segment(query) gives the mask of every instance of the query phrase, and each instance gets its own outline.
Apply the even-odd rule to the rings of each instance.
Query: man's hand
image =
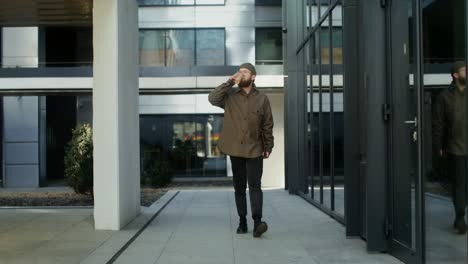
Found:
[[[263,155],[264,159],[268,159],[270,155],[270,153],[268,152],[263,152]]]
[[[231,79],[229,80],[235,81],[236,79],[240,74],[241,73],[237,72],[229,78]]]
[[[235,73],[235,74],[230,77],[229,81],[233,83],[238,85],[241,81],[242,81],[243,77],[242,73],[238,72]]]

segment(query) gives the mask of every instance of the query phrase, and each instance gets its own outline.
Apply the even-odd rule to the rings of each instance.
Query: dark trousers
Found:
[[[248,158],[234,157],[230,156],[233,173],[233,183],[235,191],[235,198],[238,214],[240,218],[248,216],[247,215],[246,187],[248,182],[252,217],[256,221],[260,221],[262,217],[263,195],[261,188],[261,180],[263,169],[263,157],[261,156],[257,158]]]
[[[461,218],[465,216],[466,203],[467,201],[466,194],[467,196],[466,187],[466,156],[460,156],[449,154],[448,157],[448,170],[449,176],[452,181],[452,197],[455,209],[456,217]]]

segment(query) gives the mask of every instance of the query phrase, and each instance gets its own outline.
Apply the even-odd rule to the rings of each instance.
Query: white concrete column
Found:
[[[138,90],[138,7],[136,0],[95,0],[93,14],[94,79],[93,84],[94,179],[94,209],[95,229],[119,230],[135,218],[140,211],[139,137]]]

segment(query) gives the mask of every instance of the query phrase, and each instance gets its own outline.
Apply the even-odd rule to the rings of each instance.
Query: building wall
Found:
[[[224,6],[159,6],[139,8],[139,29],[216,28],[225,28],[226,65],[239,65],[245,62],[255,63],[255,27],[281,27],[281,6],[255,6],[255,0],[226,0]],[[46,137],[44,127],[41,128],[40,123],[46,117],[45,106],[38,95],[23,97],[5,97],[4,115],[5,139],[5,171],[4,175],[5,187],[36,187],[46,180],[45,166],[40,167],[41,163],[46,163],[44,146],[39,143]],[[210,105],[207,100],[207,92],[226,80],[232,72],[226,72],[225,76],[208,76],[186,75],[184,70],[180,70],[181,76],[177,76],[178,69],[175,69],[175,75],[168,76],[140,77],[140,91],[151,92],[161,90],[192,90],[197,93],[164,95],[140,96],[139,114],[180,114],[209,113],[222,114],[223,110]],[[259,68],[259,75],[256,82],[259,88],[277,90],[281,92],[269,93],[275,120],[274,134],[275,138],[275,148],[272,157],[265,161],[264,185],[272,187],[284,187],[283,95],[281,91],[283,85],[283,76],[277,72],[278,64],[274,71]],[[5,67],[38,67],[39,47],[39,27],[2,28],[2,61]],[[45,78],[9,78],[0,78],[0,89],[11,90],[57,89],[90,90],[93,82],[91,77],[67,77],[57,76]],[[92,122],[92,99],[88,96],[77,96],[77,123]],[[27,129],[34,134],[18,138],[21,133],[13,132]],[[232,176],[228,158],[227,175]],[[27,141],[28,147],[19,141]],[[202,94],[197,89],[204,89]]]
[[[146,95],[140,96],[140,114],[219,114],[224,113],[222,109],[209,104],[207,100],[208,94],[190,94],[186,95],[166,95],[150,96]],[[270,159],[265,160],[264,164],[263,185],[267,187],[284,187],[284,120],[283,116],[284,110],[284,93],[266,93],[269,99],[271,104],[274,120],[274,127],[273,132],[275,139],[275,146],[272,155]],[[232,177],[232,172],[229,165],[227,175]]]
[[[273,132],[275,145],[270,158],[265,160],[264,161],[264,168],[263,172],[262,185],[265,187],[284,187],[285,183],[285,167],[284,158],[285,154],[284,129],[284,93],[269,93],[267,95],[269,99],[271,104],[274,121],[274,127]]]
[[[139,28],[225,28],[226,46],[226,65],[239,65],[245,62],[255,63],[255,6],[254,0],[226,0],[225,6],[188,6],[166,7],[162,6],[152,7],[141,7],[139,13]]]
[[[3,148],[4,154],[4,186],[9,187],[39,187],[39,98],[36,96],[3,97],[4,129]]]
[[[40,182],[39,128],[39,108],[40,102],[39,97],[34,96],[3,97],[3,130],[4,161],[3,182],[4,186],[13,187],[38,187]],[[1,49],[2,63],[4,68],[18,67],[38,67],[38,31],[37,27],[6,27],[1,29],[2,37]]]

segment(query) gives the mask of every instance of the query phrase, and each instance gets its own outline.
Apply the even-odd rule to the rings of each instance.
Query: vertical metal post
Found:
[[[315,123],[314,114],[314,75],[315,71],[314,71],[316,64],[316,36],[315,38],[316,33],[311,34],[311,56],[310,79],[310,93],[309,97],[310,103],[310,118],[309,116],[310,122],[310,154],[311,180],[311,199],[315,199],[315,165],[316,167],[315,160],[315,147],[314,140],[315,142],[314,129],[314,121]],[[314,5],[318,2],[314,1]],[[312,9],[311,12],[312,14]]]
[[[418,260],[425,264],[425,234],[424,230],[425,225],[424,208],[424,187],[425,181],[423,176],[424,162],[424,145],[423,130],[422,130],[424,122],[423,111],[423,102],[424,82],[423,78],[424,74],[423,69],[423,60],[422,17],[422,9],[421,0],[415,0],[415,46],[415,72],[414,79],[415,89],[417,96],[417,111],[418,125],[417,127],[418,143],[417,149],[418,157],[416,185],[416,253],[418,256]]]
[[[328,20],[329,20],[329,79],[329,88],[330,104],[329,113],[330,129],[329,133],[330,143],[330,182],[331,210],[334,211],[335,209],[335,191],[334,189],[335,185],[334,168],[335,164],[334,155],[334,138],[335,140],[334,133],[334,95],[333,64],[333,8],[330,12]],[[329,2],[329,6],[331,6],[331,0]]]
[[[319,113],[318,117],[319,143],[319,166],[320,188],[320,204],[323,204],[323,134],[322,129],[323,125],[322,106],[323,102],[322,101],[322,56],[321,33],[321,24],[318,24],[317,34],[318,44],[318,53],[319,58],[318,62],[319,94]],[[321,0],[318,0],[318,17],[320,20],[321,14]]]
[[[315,53],[315,32],[311,36],[309,45],[310,49],[310,66],[309,70],[310,80],[310,90],[309,95],[310,107],[309,120],[310,128],[309,141],[310,139],[309,157],[311,184],[310,182],[311,192],[311,199],[314,199],[315,187],[314,179],[315,179],[314,175],[315,166],[314,157],[315,159],[314,150],[314,104],[313,100],[314,86],[313,76],[314,72],[316,54]],[[317,4],[316,0],[311,0],[311,5],[309,14],[310,26],[311,30],[315,24],[312,23],[312,6]]]
[[[464,29],[465,35],[464,33],[465,40],[464,38],[465,44],[464,42],[465,57],[464,62],[468,61],[468,0],[464,0]],[[468,130],[466,130],[465,133],[465,148],[468,149]],[[465,96],[465,113],[468,113],[468,96]],[[468,233],[467,235],[467,243],[466,254],[467,252],[466,258],[467,263],[468,261]],[[465,115],[465,121],[467,125],[468,123],[468,115]],[[466,167],[468,167],[468,159],[465,158]],[[466,182],[467,186],[466,188],[468,189],[468,181]],[[466,73],[468,77],[468,70]]]

